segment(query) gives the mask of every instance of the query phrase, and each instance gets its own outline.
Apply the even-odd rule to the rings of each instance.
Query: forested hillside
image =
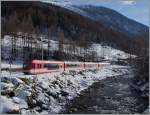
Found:
[[[87,47],[89,42],[104,43],[108,45],[113,47],[118,48],[127,52],[138,53],[141,48],[146,46],[146,42],[142,39],[131,39],[123,33],[114,30],[103,25],[103,23],[97,22],[90,19],[82,16],[76,13],[60,7],[45,3],[39,2],[12,2],[8,1],[10,2],[2,2],[2,35],[5,35],[11,32],[22,32],[30,34],[41,35],[46,35],[51,40],[53,35],[58,40],[60,40],[60,36],[64,36],[64,42],[70,40],[68,41],[73,41],[77,44],[75,45],[83,46]],[[59,35],[62,34],[64,35]]]

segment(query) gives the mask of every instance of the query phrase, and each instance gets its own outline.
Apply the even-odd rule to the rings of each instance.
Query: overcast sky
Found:
[[[115,10],[128,17],[146,25],[149,25],[149,0],[48,0],[46,1],[51,1],[58,2],[63,4],[80,5],[89,5],[104,6]]]

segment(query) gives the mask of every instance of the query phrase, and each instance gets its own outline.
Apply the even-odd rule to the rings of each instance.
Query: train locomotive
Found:
[[[25,74],[41,74],[55,72],[60,72],[72,70],[76,70],[91,69],[99,69],[107,66],[111,64],[109,63],[101,63],[85,62],[77,62],[61,61],[54,61],[38,60],[33,60],[23,68],[25,69]]]

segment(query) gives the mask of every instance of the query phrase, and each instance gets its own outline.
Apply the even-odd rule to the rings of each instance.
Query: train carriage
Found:
[[[90,69],[98,69],[98,63],[89,62],[85,62],[85,68]]]
[[[109,66],[111,64],[106,62],[104,63],[98,63],[98,68],[101,69],[104,67]]]
[[[25,69],[28,70],[26,73],[35,74],[40,74],[54,72],[59,72],[64,71],[64,62],[62,61],[51,61],[37,60],[32,60],[32,62],[28,65],[27,65]]]
[[[82,62],[70,62],[66,61],[65,64],[65,70],[79,70],[84,69],[84,63]]]
[[[25,67],[25,73],[30,74],[40,74],[47,73],[56,72],[60,72],[72,70],[76,70],[89,69],[100,69],[109,65],[111,64],[109,63],[101,63],[85,62],[72,62],[64,61],[66,62],[62,61],[53,61],[37,60],[32,60],[30,64],[29,62]]]

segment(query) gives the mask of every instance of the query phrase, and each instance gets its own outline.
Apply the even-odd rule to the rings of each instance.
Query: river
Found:
[[[131,74],[128,75],[116,76],[108,78],[101,80],[100,81],[95,83],[87,89],[82,91],[80,95],[75,98],[71,101],[69,101],[65,108],[65,109],[62,113],[81,114],[117,114],[115,113],[121,114],[125,114],[132,113],[130,114],[137,113],[141,113],[146,109],[148,105],[148,101],[140,96],[139,93],[130,87],[130,83],[131,84],[133,79],[133,75],[129,75]]]

